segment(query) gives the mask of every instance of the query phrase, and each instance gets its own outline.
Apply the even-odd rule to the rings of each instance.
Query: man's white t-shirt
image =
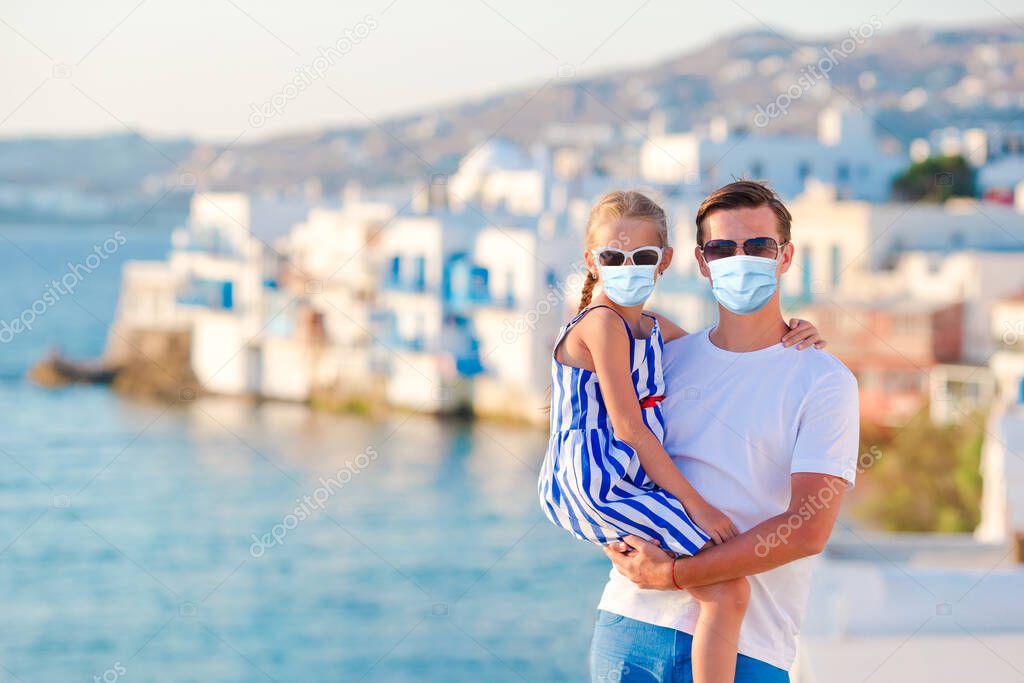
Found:
[[[667,390],[663,405],[666,424],[665,448],[686,478],[706,500],[729,516],[741,532],[787,510],[790,500],[792,472],[811,472],[839,476],[854,484],[858,459],[859,413],[856,379],[840,361],[824,351],[787,349],[780,344],[748,353],[728,352],[711,343],[708,329],[674,341],[665,346],[663,361]],[[795,657],[796,641],[809,592],[813,558],[806,558],[751,577],[751,601],[740,633],[739,652],[788,671]],[[613,568],[598,609],[693,634],[698,606],[685,591],[641,590]],[[764,538],[765,546],[778,541]]]

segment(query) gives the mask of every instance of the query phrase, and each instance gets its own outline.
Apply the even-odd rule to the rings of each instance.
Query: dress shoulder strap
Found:
[[[585,315],[591,311],[598,308],[604,308],[613,312],[621,321],[630,339],[633,340],[634,336],[627,322],[621,314],[612,307],[602,304],[595,304],[583,310],[570,322],[570,326],[574,324]]]
[[[596,308],[606,308],[610,310],[618,316],[622,322],[627,333],[632,343],[635,339],[630,329],[628,324],[622,316],[612,308],[608,306],[599,304],[588,307],[576,314],[561,330],[555,341],[552,356],[554,358],[561,343],[570,330],[588,313]]]

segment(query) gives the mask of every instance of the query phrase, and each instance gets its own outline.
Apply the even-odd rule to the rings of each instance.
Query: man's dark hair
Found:
[[[696,239],[699,246],[704,245],[705,222],[709,215],[715,211],[739,208],[756,208],[768,205],[777,217],[779,235],[782,242],[789,242],[791,234],[791,215],[777,194],[764,182],[749,180],[739,180],[726,185],[716,190],[704,199],[696,213]]]

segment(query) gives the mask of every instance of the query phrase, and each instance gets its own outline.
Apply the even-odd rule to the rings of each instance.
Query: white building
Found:
[[[276,278],[280,259],[271,246],[310,210],[305,199],[251,196],[238,193],[211,194],[203,193],[193,197],[189,225],[175,235],[175,247],[170,256],[171,269],[186,274],[187,279],[178,300],[179,305],[195,307],[192,348],[192,369],[202,386],[211,392],[237,395],[260,394],[265,367],[259,340],[268,322],[281,316],[290,303],[278,290]]]
[[[175,327],[191,330],[193,371],[203,387],[213,392],[240,395],[259,392],[263,369],[258,340],[267,322],[287,305],[277,293],[278,258],[270,245],[310,209],[304,200],[274,197],[255,197],[237,193],[197,193],[192,199],[188,224],[174,232],[172,250],[166,262],[130,262],[125,265],[118,323],[148,329]]]
[[[547,209],[551,184],[551,158],[546,147],[539,145],[529,154],[513,142],[498,138],[484,143],[464,157],[457,171],[448,181],[448,201],[453,211],[460,212],[470,204],[474,204],[484,211],[516,215],[538,215]]]
[[[997,385],[997,401],[990,415],[982,457],[983,493],[981,522],[976,532],[979,539],[987,541],[1008,541],[1018,543],[1024,550],[1024,292],[994,303],[990,330],[998,349],[991,357],[989,365]]]
[[[946,205],[850,202],[836,202],[826,198],[804,197],[790,204],[793,220],[792,236],[796,251],[794,266],[784,280],[784,292],[791,297],[811,300],[833,296],[853,296],[865,300],[902,296],[932,302],[965,302],[965,360],[984,364],[993,350],[989,324],[992,302],[1024,289],[1024,216],[1006,207],[968,201],[950,201]]]
[[[584,271],[577,237],[551,216],[537,228],[488,227],[479,234],[472,259],[482,275],[487,291],[470,309],[479,344],[480,372],[474,379],[473,407],[477,413],[543,422],[548,419],[543,410],[550,379],[552,345],[569,310],[575,310]]]
[[[995,159],[1018,157],[1024,154],[1024,126],[1013,121],[1008,123],[1001,121],[995,123],[964,129],[951,126],[932,131],[927,137],[914,140],[911,145],[911,155],[914,162],[922,161],[931,156],[962,156],[975,168],[981,167]]]
[[[474,372],[479,363],[472,320],[452,307],[459,270],[472,272],[472,252],[483,218],[471,212],[457,214],[445,212],[432,215],[401,215],[390,223],[376,245],[382,266],[379,299],[374,321],[374,329],[380,362],[386,367],[388,402],[407,408],[425,411],[442,411],[462,409],[468,405],[469,390],[464,378]],[[478,291],[471,289],[466,296],[476,296]]]
[[[908,163],[903,156],[887,154],[874,132],[871,120],[864,112],[829,108],[820,113],[818,136],[786,135],[750,135],[745,131],[731,131],[722,119],[714,120],[707,128],[683,133],[653,135],[644,142],[641,151],[641,173],[645,181],[669,186],[690,185],[706,193],[739,177],[767,180],[782,197],[791,198],[801,194],[812,180],[833,186],[840,198],[881,201],[889,197],[892,178]]]
[[[549,212],[558,215],[574,211],[571,205],[575,202],[585,202],[588,211],[592,201],[607,191],[638,186],[639,182],[632,178],[612,177],[594,172],[595,153],[586,131],[581,131],[578,140],[562,134],[558,146],[539,143],[528,152],[512,142],[499,138],[487,141],[467,154],[462,160],[458,169],[446,182],[445,207],[455,213],[470,212],[486,215],[530,216],[536,219]],[[437,209],[439,202],[432,198],[419,210]],[[421,198],[426,199],[426,193],[420,192]]]
[[[610,180],[581,175],[566,183],[553,180],[549,151],[541,146],[531,155],[500,139],[487,144],[466,159],[452,179],[433,180],[401,214],[392,201],[369,201],[358,187],[347,188],[340,208],[267,202],[240,194],[196,194],[187,226],[175,232],[173,249],[166,263],[128,263],[119,320],[126,325],[154,329],[179,329],[191,332],[191,367],[203,389],[213,393],[338,404],[372,401],[424,412],[470,411],[538,421],[548,379],[551,344],[571,305],[565,300],[579,295],[565,284],[581,250],[578,229],[590,206],[579,192],[601,190]]]
[[[373,350],[375,346],[372,327],[380,264],[376,246],[382,232],[394,215],[394,209],[387,203],[362,201],[355,196],[340,209],[315,208],[276,244],[285,257],[283,285],[299,303],[277,319],[285,324],[270,323],[264,338],[261,394],[268,397],[295,400],[322,397],[343,401],[347,398],[366,397],[368,387],[374,386]]]

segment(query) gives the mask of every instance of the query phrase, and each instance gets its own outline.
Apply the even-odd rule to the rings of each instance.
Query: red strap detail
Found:
[[[640,408],[650,408],[654,407],[659,403],[665,399],[665,395],[657,395],[655,396],[649,396],[645,398],[640,401]]]
[[[676,562],[679,558],[677,557],[673,559],[671,571],[672,576],[672,580],[674,587],[678,590],[685,590],[684,587],[680,586],[676,577]]]

